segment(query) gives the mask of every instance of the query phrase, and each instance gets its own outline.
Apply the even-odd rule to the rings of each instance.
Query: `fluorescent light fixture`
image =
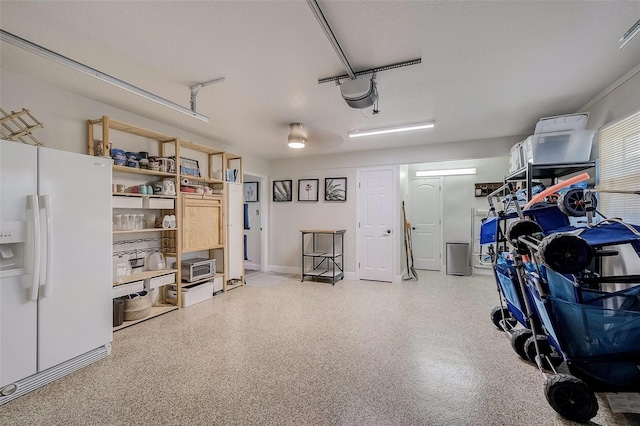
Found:
[[[137,95],[198,119],[209,123],[209,118],[194,111],[138,87],[69,58],[0,29],[0,40],[36,54],[60,64],[66,66]]]
[[[629,42],[639,33],[640,33],[640,20],[638,20],[618,41],[623,43],[620,45],[619,49],[621,49]]]
[[[385,134],[418,130],[433,128],[436,124],[433,122],[425,122],[421,123],[418,123],[400,126],[396,127],[366,130],[360,130],[348,132],[348,137],[353,138],[375,135]]]
[[[416,174],[417,177],[442,176],[463,175],[471,175],[476,174],[476,168],[465,168],[463,169],[447,169],[439,170],[417,171]]]

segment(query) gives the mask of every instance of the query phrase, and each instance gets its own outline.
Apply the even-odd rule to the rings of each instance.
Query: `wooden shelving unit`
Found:
[[[104,116],[97,119],[87,120],[87,145],[89,154],[94,156],[96,152],[109,153],[110,147],[124,149],[128,152],[146,151],[151,156],[175,159],[175,170],[160,171],[113,165],[114,184],[119,180],[127,183],[139,181],[143,185],[166,179],[174,180],[176,195],[112,192],[113,196],[155,199],[175,199],[174,209],[158,209],[146,207],[116,207],[119,212],[129,209],[140,213],[155,209],[160,217],[167,214],[176,215],[176,228],[151,228],[113,231],[114,244],[131,235],[134,239],[136,234],[143,234],[145,242],[149,235],[158,234],[157,240],[162,241],[159,249],[167,259],[172,259],[175,266],[170,270],[137,272],[115,284],[120,285],[153,278],[175,272],[176,280],[177,298],[168,298],[166,287],[162,287],[161,298],[162,306],[152,308],[150,315],[138,321],[128,321],[113,330],[118,330],[181,307],[181,287],[195,285],[212,279],[188,283],[182,281],[180,265],[184,254],[206,253],[200,257],[215,258],[219,276],[223,277],[224,291],[244,284],[244,276],[239,283],[237,277],[229,277],[230,259],[237,257],[243,262],[242,241],[239,248],[234,248],[234,253],[230,253],[227,240],[229,213],[227,198],[229,184],[242,189],[242,157],[221,150],[125,123]],[[197,185],[211,188],[214,195],[179,191],[184,178],[188,180],[188,185]],[[233,183],[227,182],[228,170],[235,170]],[[123,137],[127,142],[118,142],[120,133],[136,136]],[[243,219],[242,204],[238,210],[239,220]],[[195,173],[192,166],[195,160],[198,167]],[[239,284],[227,285],[231,280]]]

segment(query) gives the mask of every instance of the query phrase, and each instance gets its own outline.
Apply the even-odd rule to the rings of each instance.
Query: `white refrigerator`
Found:
[[[112,338],[111,249],[112,237],[111,198],[111,160],[14,142],[0,140],[0,405],[109,355]]]

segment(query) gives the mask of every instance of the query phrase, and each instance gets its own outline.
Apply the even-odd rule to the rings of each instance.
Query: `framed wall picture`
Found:
[[[292,180],[273,180],[273,202],[283,202],[292,201]]]
[[[336,178],[325,178],[325,201],[346,201],[347,189],[347,177],[338,177]]]
[[[243,186],[244,190],[244,202],[259,202],[259,182],[244,182]]]
[[[298,201],[318,201],[318,191],[319,179],[298,179]]]

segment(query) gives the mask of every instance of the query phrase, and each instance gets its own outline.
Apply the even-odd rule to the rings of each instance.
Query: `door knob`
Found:
[[[412,230],[416,230],[418,228],[416,227],[412,227]]]
[[[391,230],[389,229],[385,232],[388,234],[392,233],[391,232]]]

